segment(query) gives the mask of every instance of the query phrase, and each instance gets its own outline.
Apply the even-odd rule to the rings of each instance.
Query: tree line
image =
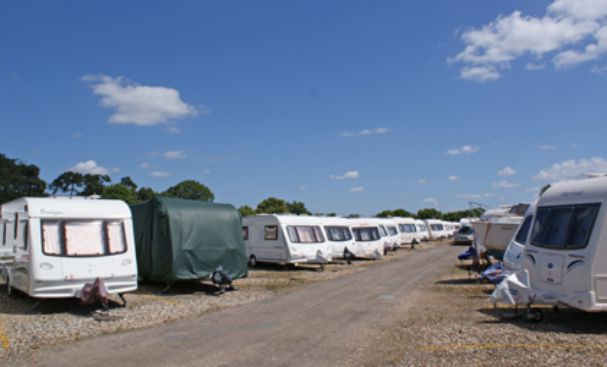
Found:
[[[206,186],[194,180],[185,180],[161,192],[157,192],[148,187],[140,187],[128,176],[123,177],[117,182],[113,183],[109,175],[97,174],[83,174],[78,172],[68,171],[62,173],[48,184],[39,177],[40,171],[39,167],[33,164],[27,164],[0,153],[0,204],[25,196],[38,197],[61,194],[72,196],[88,196],[97,195],[104,199],[120,199],[131,205],[151,199],[158,195],[163,196],[197,200],[211,202],[215,199],[213,192]]]
[[[72,196],[88,196],[97,195],[105,199],[115,199],[122,200],[129,204],[134,204],[146,201],[157,196],[162,196],[213,202],[215,197],[210,188],[195,180],[185,180],[161,192],[157,192],[148,187],[139,187],[130,176],[123,177],[117,182],[113,183],[109,175],[95,174],[86,174],[70,171],[63,172],[48,184],[39,177],[40,171],[39,167],[33,164],[27,164],[0,153],[0,204],[25,196],[39,197],[60,194]],[[297,215],[312,215],[303,202],[286,200],[274,197],[270,197],[263,200],[254,208],[247,205],[243,206],[238,209],[242,217],[258,214],[290,213]],[[421,219],[427,219],[434,218],[458,222],[461,218],[478,217],[484,212],[479,208],[443,213],[437,209],[425,208],[413,213],[404,209],[386,210],[377,213],[376,217],[411,217]],[[315,215],[336,216],[336,213],[314,213]],[[351,214],[347,217],[355,218],[361,216],[357,214]]]

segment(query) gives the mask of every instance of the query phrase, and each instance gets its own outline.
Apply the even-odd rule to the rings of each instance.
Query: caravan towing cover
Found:
[[[180,280],[201,279],[210,276],[219,266],[223,266],[223,271],[234,279],[247,276],[247,260],[241,230],[241,216],[233,206],[226,204],[216,204],[193,200],[159,197],[131,207],[135,234],[138,267],[140,278],[148,280],[170,282]]]

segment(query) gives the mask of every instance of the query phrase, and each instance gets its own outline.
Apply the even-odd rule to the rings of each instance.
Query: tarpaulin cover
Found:
[[[530,290],[529,275],[526,269],[522,269],[508,276],[499,284],[497,286],[491,296],[491,301],[494,303],[500,303],[514,305],[525,305],[530,303]]]
[[[241,217],[233,206],[225,204],[216,204],[193,200],[159,197],[143,203],[131,206],[135,236],[139,276],[143,279],[170,282],[178,280],[200,279],[208,277],[221,265],[224,272],[234,279],[247,276],[247,260],[241,230]]]

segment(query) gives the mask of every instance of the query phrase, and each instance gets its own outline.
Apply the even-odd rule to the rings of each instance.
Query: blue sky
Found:
[[[387,208],[437,207],[442,210],[466,208],[469,199],[491,205],[530,200],[539,187],[548,182],[578,177],[583,172],[607,171],[603,141],[607,132],[605,98],[607,75],[607,0],[446,1],[223,1],[132,2],[24,1],[4,3],[0,16],[0,105],[3,142],[0,152],[40,166],[47,182],[68,169],[108,173],[115,181],[128,174],[140,185],[162,190],[184,179],[197,179],[212,188],[218,201],[253,206],[270,195],[305,202],[311,211],[372,214]]]

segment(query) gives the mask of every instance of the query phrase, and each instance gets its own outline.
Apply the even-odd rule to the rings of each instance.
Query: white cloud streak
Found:
[[[351,192],[355,193],[362,192],[364,191],[364,187],[360,186],[356,186],[358,187],[354,187],[350,189],[350,193]]]
[[[140,85],[130,82],[124,78],[104,75],[85,75],[82,80],[91,84],[93,93],[101,97],[100,105],[105,108],[115,110],[109,119],[109,123],[122,124],[132,124],[140,126],[151,126],[166,123],[173,120],[197,115],[197,109],[181,100],[180,93],[175,89],[169,87]]]
[[[593,158],[574,160],[575,159],[568,160],[555,164],[548,168],[540,171],[533,177],[535,180],[553,182],[568,180],[578,178],[582,178],[583,175],[597,173],[607,173],[607,160],[600,157],[593,157]]]
[[[355,179],[359,178],[360,174],[359,171],[353,170],[351,171],[349,171],[342,175],[330,175],[329,178],[331,180],[344,180]]]
[[[465,145],[460,148],[449,149],[446,153],[449,155],[454,155],[452,156],[461,155],[473,154],[479,151],[479,149],[481,148],[470,145]]]
[[[521,186],[517,183],[506,180],[500,180],[502,181],[494,182],[492,185],[493,188],[498,189],[504,189],[504,190],[516,188],[516,187]]]
[[[509,166],[506,167],[498,171],[497,174],[500,176],[513,176],[517,173],[515,169]]]
[[[342,132],[341,136],[350,138],[351,137],[363,136],[380,135],[385,134],[389,132],[389,129],[384,127],[380,127],[380,128],[369,129],[365,129],[357,131],[350,131]]]
[[[150,173],[150,176],[154,177],[161,178],[169,177],[170,175],[168,172],[164,171],[154,171]]]
[[[108,175],[112,171],[116,171],[119,169],[113,169],[111,170],[99,165],[93,160],[87,160],[89,161],[78,162],[73,166],[69,168],[70,171],[79,173],[83,174],[104,175]]]
[[[541,16],[528,16],[517,10],[508,15],[502,15],[481,27],[464,31],[461,36],[466,47],[448,62],[463,64],[460,75],[463,79],[482,81],[490,81],[499,79],[503,71],[509,68],[512,61],[524,56],[530,56],[541,62],[549,54],[555,69],[563,69],[596,59],[607,52],[607,0],[554,0],[546,9],[545,14]],[[526,70],[542,70],[543,63],[526,63]]]
[[[459,181],[460,179],[460,177],[458,176],[452,175],[448,177],[448,180],[451,181]]]

